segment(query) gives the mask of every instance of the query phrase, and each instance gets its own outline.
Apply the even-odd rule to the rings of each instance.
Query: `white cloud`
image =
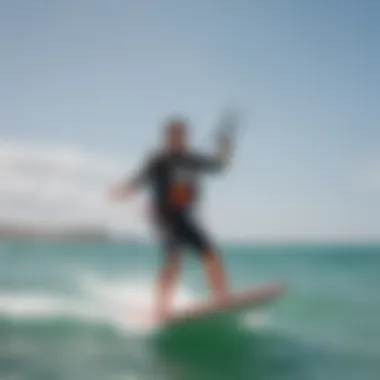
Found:
[[[99,157],[77,148],[68,146],[58,145],[53,146],[37,144],[24,143],[4,142],[0,141],[0,166],[2,169],[15,170],[24,173],[28,173],[37,176],[55,175],[71,177],[81,175],[89,175],[97,177],[100,175],[107,176],[120,172],[124,168],[120,164],[112,160]]]
[[[4,221],[10,219],[22,219],[28,221],[59,224],[64,223],[95,223],[124,226],[137,230],[141,229],[141,224],[134,222],[137,216],[136,211],[127,206],[117,206],[110,204],[106,197],[107,187],[113,182],[121,179],[132,167],[136,161],[131,157],[122,160],[94,155],[82,149],[68,146],[56,145],[46,145],[0,141],[0,219]]]

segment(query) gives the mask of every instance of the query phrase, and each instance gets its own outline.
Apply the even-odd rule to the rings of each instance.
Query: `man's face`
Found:
[[[180,151],[184,150],[187,146],[187,130],[185,123],[181,122],[173,122],[168,125],[166,131],[166,144],[169,150],[174,151]]]

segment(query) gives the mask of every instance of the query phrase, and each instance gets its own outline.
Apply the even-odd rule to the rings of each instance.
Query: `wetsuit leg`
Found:
[[[189,213],[182,212],[160,219],[157,226],[160,241],[165,258],[168,259],[173,256],[177,256],[183,247],[188,247],[196,252],[198,255],[203,256],[215,251],[214,245],[208,235],[200,225]]]
[[[181,239],[178,233],[176,225],[171,218],[165,217],[156,220],[156,229],[158,233],[159,241],[165,260],[165,261],[170,260],[174,256],[178,256],[181,248]]]
[[[179,242],[183,245],[188,247],[194,250],[198,255],[203,256],[209,253],[214,251],[214,246],[207,234],[201,226],[195,221],[193,217],[188,214],[184,213],[177,217],[175,223],[174,234]]]

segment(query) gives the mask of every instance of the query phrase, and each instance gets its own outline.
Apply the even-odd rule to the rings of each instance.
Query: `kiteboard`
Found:
[[[206,301],[198,302],[191,306],[183,309],[173,311],[164,319],[151,319],[150,322],[157,327],[169,328],[183,324],[204,321],[210,319],[214,320],[220,317],[231,316],[238,316],[242,314],[256,309],[274,301],[282,296],[285,292],[285,285],[281,283],[272,283],[254,287],[245,291],[235,292],[231,294],[221,302],[215,301]]]

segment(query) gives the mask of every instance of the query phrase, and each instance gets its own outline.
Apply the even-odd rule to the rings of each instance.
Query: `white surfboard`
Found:
[[[230,295],[228,299],[221,303],[213,301],[207,301],[199,302],[185,309],[173,311],[167,319],[161,320],[149,318],[149,325],[161,328],[168,328],[194,322],[221,317],[225,315],[239,315],[247,311],[253,310],[274,301],[283,295],[285,291],[285,285],[280,283],[272,283],[254,287],[245,291],[240,292],[236,292]],[[148,320],[140,319],[142,325],[145,325]]]

